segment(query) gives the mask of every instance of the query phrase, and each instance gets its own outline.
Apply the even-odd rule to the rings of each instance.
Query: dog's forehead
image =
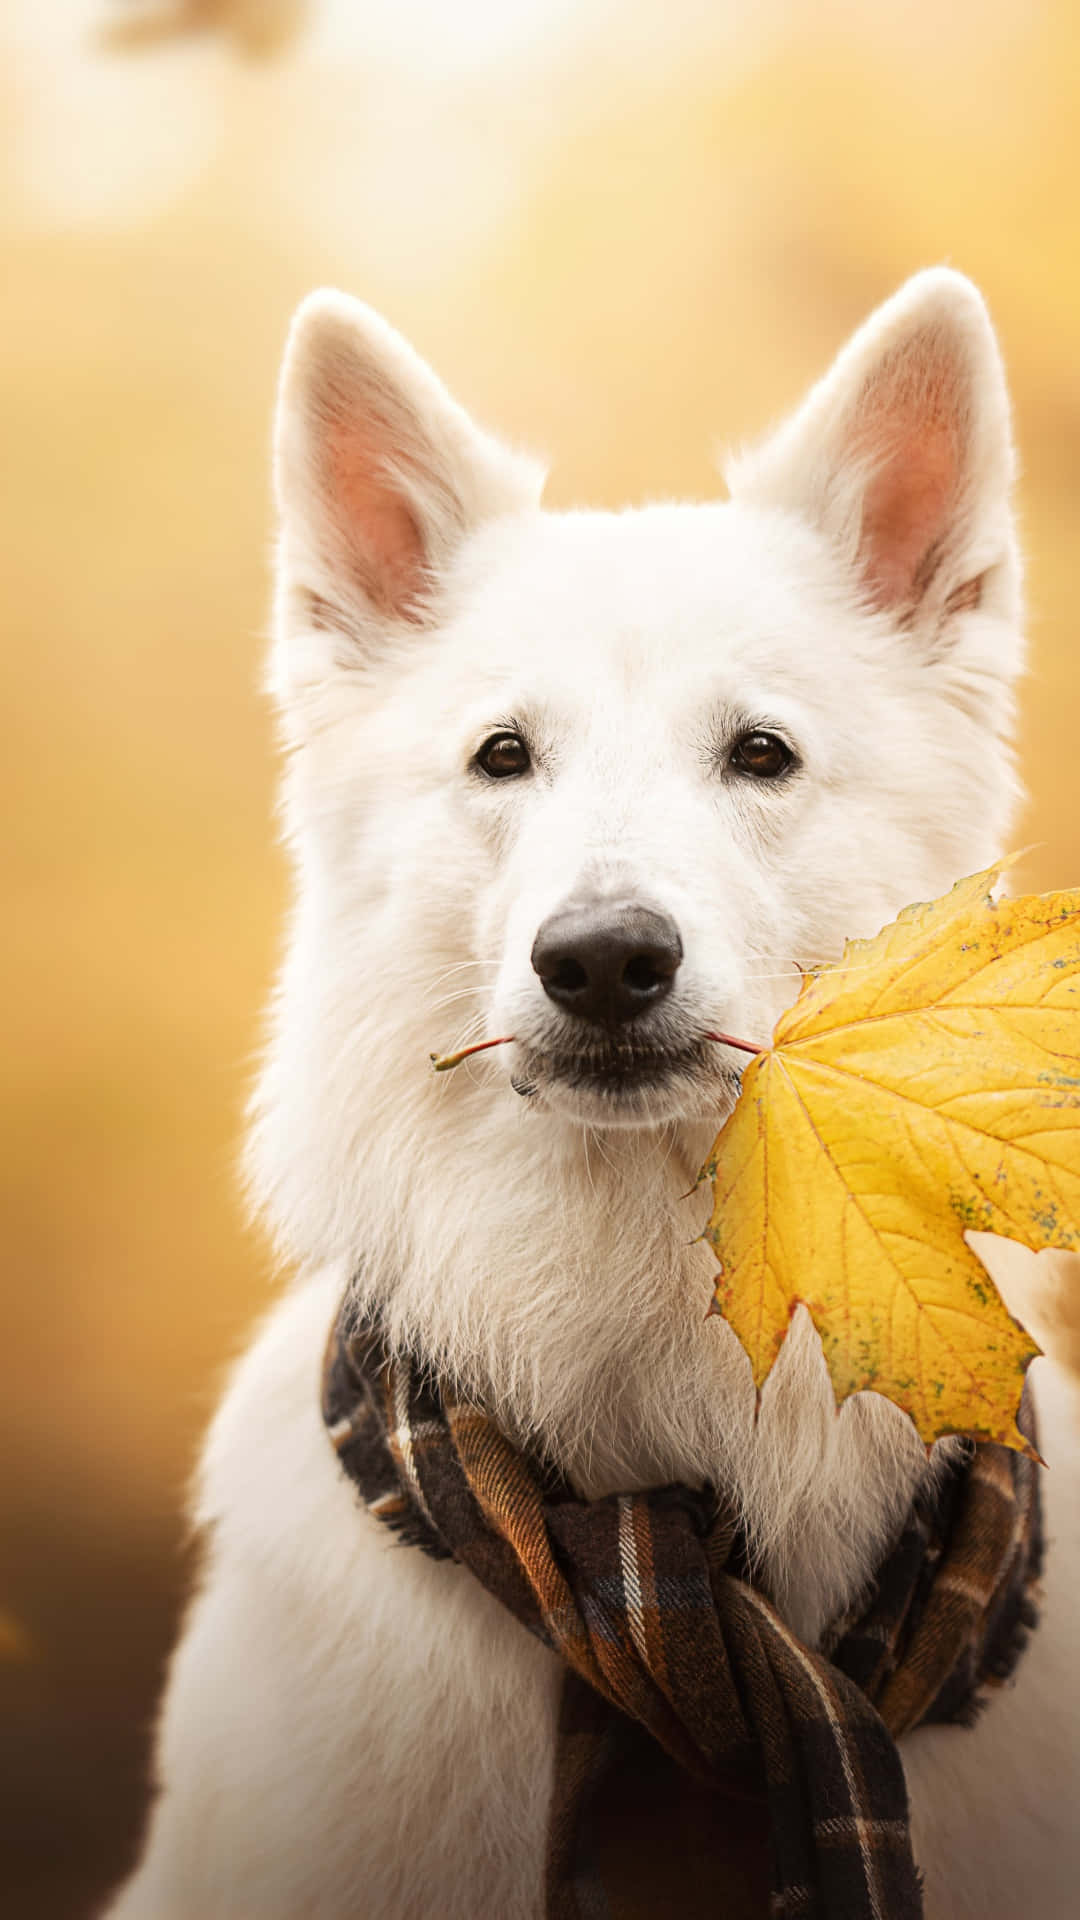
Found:
[[[601,677],[615,689],[652,680],[677,696],[682,683],[705,675],[775,677],[809,693],[821,680],[823,657],[842,649],[839,630],[853,617],[836,570],[818,536],[784,516],[718,503],[707,505],[660,505],[618,512],[538,513],[489,530],[468,554],[452,628],[454,639],[489,675],[529,673],[537,685],[594,688]]]

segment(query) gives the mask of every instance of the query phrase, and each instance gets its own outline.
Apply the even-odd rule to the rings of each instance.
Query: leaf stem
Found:
[[[431,1054],[430,1058],[435,1072],[447,1071],[456,1067],[465,1059],[480,1052],[509,1043],[513,1040],[514,1036],[505,1036],[476,1043],[454,1052],[444,1055]]]
[[[484,1051],[512,1042],[515,1036],[510,1035],[478,1042],[457,1051],[442,1055],[431,1053],[430,1058],[435,1072],[443,1072],[455,1068],[467,1058]],[[759,1055],[767,1049],[721,1031],[706,1031],[703,1036],[707,1040],[724,1044],[751,1055]]]
[[[753,1055],[759,1055],[768,1049],[735,1037],[727,1033],[718,1031],[707,1031],[703,1037],[709,1040],[725,1044],[738,1050]]]

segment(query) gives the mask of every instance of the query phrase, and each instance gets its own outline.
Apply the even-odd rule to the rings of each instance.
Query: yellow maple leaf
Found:
[[[991,890],[1000,868],[964,880],[944,898],[907,909],[873,940],[850,942],[839,963],[808,975],[796,1004],[779,1019],[772,1044],[747,1067],[739,1101],[716,1141],[703,1174],[714,1182],[714,1211],[704,1234],[722,1262],[714,1303],[744,1343],[759,1390],[778,1353],[796,1304],[805,1302],[820,1336],[838,1401],[863,1388],[882,1393],[909,1413],[925,1442],[958,1432],[1028,1450],[1015,1421],[1025,1369],[1038,1348],[1010,1314],[964,1236],[970,1230],[998,1234],[1033,1248],[1080,1249],[1080,891],[993,901]]]

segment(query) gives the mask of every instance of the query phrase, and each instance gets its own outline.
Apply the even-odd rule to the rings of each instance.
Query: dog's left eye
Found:
[[[502,731],[491,736],[479,749],[475,756],[474,763],[481,772],[494,780],[519,776],[529,771],[531,763],[528,748],[520,735],[509,731]]]
[[[787,771],[794,763],[794,753],[777,735],[757,730],[745,734],[736,741],[729,755],[728,766],[732,771],[761,779],[776,779]]]

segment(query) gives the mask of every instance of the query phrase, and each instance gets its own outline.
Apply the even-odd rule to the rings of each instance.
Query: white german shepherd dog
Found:
[[[873,1393],[835,1411],[816,1334],[800,1309],[756,1415],[748,1361],[724,1322],[705,1318],[715,1262],[695,1240],[708,1199],[685,1197],[732,1093],[735,1056],[701,1037],[716,1025],[763,1042],[799,985],[798,969],[996,858],[1009,837],[1017,795],[1010,739],[1022,645],[1009,406],[996,342],[979,294],[957,273],[933,269],[914,278],[861,328],[794,417],[730,467],[728,501],[610,512],[544,512],[538,466],[478,430],[404,341],[367,308],[335,292],[312,295],[296,316],[282,377],[275,465],[281,524],[272,679],[288,753],[283,812],[299,889],[250,1136],[253,1192],[298,1276],[237,1369],[206,1446],[194,1512],[206,1536],[206,1568],[173,1664],[158,1740],[159,1794],[142,1863],[110,1910],[114,1920],[537,1920],[560,1665],[465,1569],[402,1547],[361,1506],[328,1441],[319,1406],[320,1361],[339,1299],[354,1273],[398,1340],[415,1343],[486,1400],[516,1439],[540,1441],[586,1494],[706,1479],[739,1498],[769,1594],[809,1643],[864,1584],[928,1465],[907,1418]],[[1066,1920],[1080,1911],[1080,1468],[1069,1367],[1034,1363],[1050,1542],[1043,1620],[1017,1673],[974,1726],[918,1731],[903,1747],[930,1920]],[[432,1048],[507,1034],[514,1042],[435,1078]],[[1003,1289],[1029,1283],[1033,1257],[983,1242]]]

